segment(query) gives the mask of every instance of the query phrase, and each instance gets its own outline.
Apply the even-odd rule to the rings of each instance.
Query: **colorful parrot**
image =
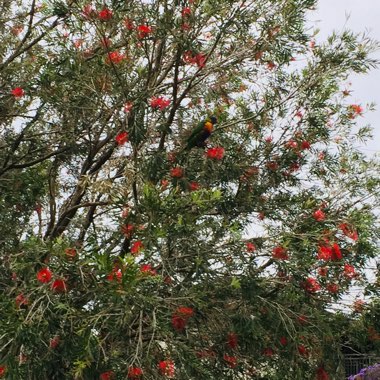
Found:
[[[187,144],[185,148],[186,150],[190,150],[194,147],[204,147],[205,145],[205,141],[211,134],[213,130],[214,125],[218,122],[215,116],[212,116],[199,123],[198,125],[193,131],[187,140]]]

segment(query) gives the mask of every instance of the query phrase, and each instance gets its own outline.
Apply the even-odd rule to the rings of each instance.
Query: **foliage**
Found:
[[[377,64],[369,55],[377,45],[367,37],[347,31],[333,35],[320,46],[305,29],[306,14],[316,6],[316,0],[245,0],[105,1],[10,1],[2,2],[0,59],[0,184],[1,268],[0,375],[10,379],[218,379],[289,379],[324,378],[341,379],[341,328],[329,310],[354,283],[368,288],[368,293],[378,291],[366,278],[364,267],[376,255],[379,232],[374,211],[379,204],[379,162],[360,153],[355,147],[370,137],[370,128],[360,125],[364,107],[351,103],[346,81],[351,73],[365,73]],[[204,148],[186,143],[195,128],[213,115],[218,121]]]

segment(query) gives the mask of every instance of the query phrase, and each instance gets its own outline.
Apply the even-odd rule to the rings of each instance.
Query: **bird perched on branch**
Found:
[[[215,116],[212,116],[208,118],[199,123],[197,127],[193,130],[191,134],[187,140],[187,144],[185,148],[185,150],[189,150],[193,148],[194,147],[204,147],[206,139],[210,136],[213,130],[214,125],[218,122]]]

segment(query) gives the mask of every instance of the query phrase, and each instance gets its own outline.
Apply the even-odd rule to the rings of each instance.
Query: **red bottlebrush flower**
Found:
[[[67,291],[67,287],[65,281],[62,279],[57,279],[53,281],[51,288],[54,291],[58,293],[63,293]]]
[[[355,241],[359,240],[358,239],[358,233],[351,227],[346,223],[342,223],[337,227],[342,231],[344,235]]]
[[[139,379],[143,374],[143,370],[139,367],[129,367],[127,376],[128,376],[129,379]]]
[[[191,14],[191,8],[189,7],[184,7],[181,12],[183,18],[184,16],[184,18],[190,16]]]
[[[119,145],[123,145],[127,142],[129,141],[128,138],[128,133],[124,131],[119,133],[118,133],[116,137],[115,138],[116,143]]]
[[[307,280],[303,283],[303,287],[307,292],[311,293],[315,293],[320,290],[321,287],[319,283],[315,278],[310,277],[306,279]]]
[[[158,369],[161,375],[169,377],[169,378],[174,376],[175,372],[174,362],[171,360],[163,360],[165,361],[160,361],[157,366],[158,366]]]
[[[66,248],[65,250],[65,254],[67,259],[72,259],[76,257],[77,256],[77,252],[75,248]]]
[[[98,18],[102,21],[108,21],[113,17],[113,13],[110,9],[106,8],[103,8],[102,10],[98,12]]]
[[[157,109],[157,108],[162,111],[170,105],[170,100],[163,97],[152,97],[150,101],[150,104],[152,108]]]
[[[215,147],[213,148],[209,148],[206,153],[207,157],[211,159],[217,160],[221,160],[224,156],[224,153],[225,151],[223,147]]]
[[[229,332],[227,336],[227,345],[232,349],[236,349],[238,345],[238,337],[236,333],[232,332]]]
[[[21,293],[20,294],[16,296],[15,300],[16,304],[17,307],[19,308],[24,305],[28,305],[29,302],[27,298]]]
[[[283,337],[280,337],[280,343],[282,346],[286,346],[288,343],[287,338],[285,336],[281,336]]]
[[[195,61],[197,65],[199,68],[203,68],[206,65],[207,55],[203,53],[197,53],[195,57]]]
[[[318,250],[318,253],[317,258],[321,260],[327,261],[331,260],[332,256],[332,248],[330,247],[324,246],[320,246]]]
[[[143,275],[144,274],[152,276],[156,276],[157,274],[156,270],[152,268],[153,267],[149,264],[142,264],[140,267],[140,271]]]
[[[185,327],[187,323],[187,320],[177,315],[173,315],[172,318],[172,325],[174,329],[178,331],[182,331]]]
[[[182,168],[180,167],[175,167],[170,170],[170,176],[173,178],[182,178],[184,174],[184,172]]]
[[[57,335],[55,336],[54,337],[50,339],[49,347],[52,349],[54,349],[59,345],[60,341],[60,337]]]
[[[37,271],[37,280],[42,283],[46,283],[50,282],[50,281],[52,277],[52,272],[48,269],[50,268],[44,267],[46,268],[42,268],[38,273]]]
[[[301,142],[301,149],[303,150],[307,150],[311,148],[311,145],[309,141],[305,140]]]
[[[298,147],[298,146],[297,142],[293,140],[290,140],[286,142],[285,145],[287,148],[292,149],[297,149]]]
[[[162,191],[166,190],[169,184],[169,181],[165,179],[162,179],[161,182],[161,189]]]
[[[0,365],[0,378],[3,378],[6,373],[7,369],[8,368],[4,365]]]
[[[197,61],[196,60],[195,56],[194,56],[192,51],[185,51],[182,56],[184,63],[191,64],[196,64]]]
[[[140,25],[136,28],[138,32],[138,38],[142,39],[146,37],[150,34],[152,33],[152,28],[150,26],[146,25]]]
[[[144,249],[144,247],[142,241],[141,242],[140,240],[133,243],[131,248],[130,250],[132,255],[136,255],[140,253],[140,251]]]
[[[133,106],[132,102],[128,102],[126,103],[125,103],[124,107],[124,111],[125,113],[129,113],[132,110]]]
[[[295,117],[297,117],[301,119],[303,118],[303,114],[302,111],[297,111],[295,115]]]
[[[120,268],[114,267],[111,272],[107,276],[107,280],[111,282],[116,281],[120,283],[122,280],[122,272]]]
[[[195,191],[199,190],[201,186],[200,185],[198,182],[193,181],[189,183],[189,191]]]
[[[309,355],[309,351],[308,350],[305,346],[301,344],[301,345],[298,346],[298,351],[301,356],[307,357]]]
[[[251,242],[247,242],[246,245],[246,251],[252,253],[250,252],[254,252],[256,249],[255,245]]]
[[[332,246],[332,254],[331,256],[332,260],[341,260],[342,258],[342,254],[340,248],[337,243],[334,243]]]
[[[124,25],[127,29],[131,31],[132,30],[134,29],[134,24],[132,20],[128,18],[125,18],[124,21]]]
[[[125,55],[117,51],[112,51],[114,52],[108,52],[106,59],[106,63],[108,64],[112,63],[114,64],[118,64],[122,62],[125,58]]]
[[[110,380],[114,379],[115,373],[111,370],[109,371],[108,371],[101,373],[99,379],[102,380]]]
[[[121,230],[124,235],[126,238],[130,238],[132,235],[135,229],[135,226],[131,224],[126,224],[128,225],[123,225],[121,226]]]
[[[276,66],[276,65],[273,61],[269,61],[267,64],[267,68],[270,70],[273,70]]]
[[[94,13],[95,11],[92,6],[91,4],[88,4],[84,6],[82,10],[82,16],[87,19],[91,17]]]
[[[15,88],[11,91],[11,93],[15,98],[18,98],[24,96],[25,94],[24,90],[20,87],[17,87]]]
[[[289,257],[285,248],[281,246],[276,246],[278,247],[273,248],[272,252],[272,256],[274,259],[285,260],[289,258]]]
[[[328,272],[328,268],[326,267],[321,267],[318,269],[318,273],[321,277],[325,277],[326,276]]]
[[[351,115],[350,117],[353,118],[359,115],[360,116],[362,116],[363,108],[359,105],[353,104],[349,106],[350,111]]]
[[[316,380],[328,380],[330,379],[329,375],[325,370],[323,367],[319,367],[316,371]]]
[[[266,167],[270,170],[272,171],[276,171],[278,169],[279,165],[276,161],[269,161],[267,162],[266,163]]]
[[[345,263],[344,266],[344,276],[349,279],[356,277],[357,273],[356,275],[355,268],[353,266],[347,263]]]
[[[237,365],[237,358],[234,356],[230,356],[226,354],[224,354],[223,358],[227,365],[231,368],[235,368]]]
[[[328,292],[333,294],[338,293],[339,289],[339,285],[337,284],[331,283],[326,285],[326,289]]]
[[[192,308],[188,307],[180,306],[182,307],[178,307],[176,311],[176,315],[178,315],[186,319],[187,319],[193,316],[194,312],[194,310]]]
[[[317,221],[321,221],[325,220],[326,215],[325,214],[321,209],[316,210],[313,214],[313,218]]]
[[[274,354],[274,352],[272,348],[268,347],[264,349],[262,353],[264,356],[268,357],[272,357]]]

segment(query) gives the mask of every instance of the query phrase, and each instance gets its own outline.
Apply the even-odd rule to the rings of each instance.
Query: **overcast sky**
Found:
[[[380,0],[319,0],[319,5],[317,11],[313,12],[311,16],[311,20],[320,30],[319,34],[316,40],[325,39],[333,30],[340,31],[346,28],[358,32],[369,32],[370,37],[380,41]],[[360,122],[364,124],[371,124],[374,130],[375,139],[361,149],[368,154],[380,153],[380,66],[379,69],[371,71],[368,75],[352,76],[352,103],[365,105],[367,103],[376,102],[376,112],[366,113]],[[380,51],[377,51],[373,56],[380,60]]]

